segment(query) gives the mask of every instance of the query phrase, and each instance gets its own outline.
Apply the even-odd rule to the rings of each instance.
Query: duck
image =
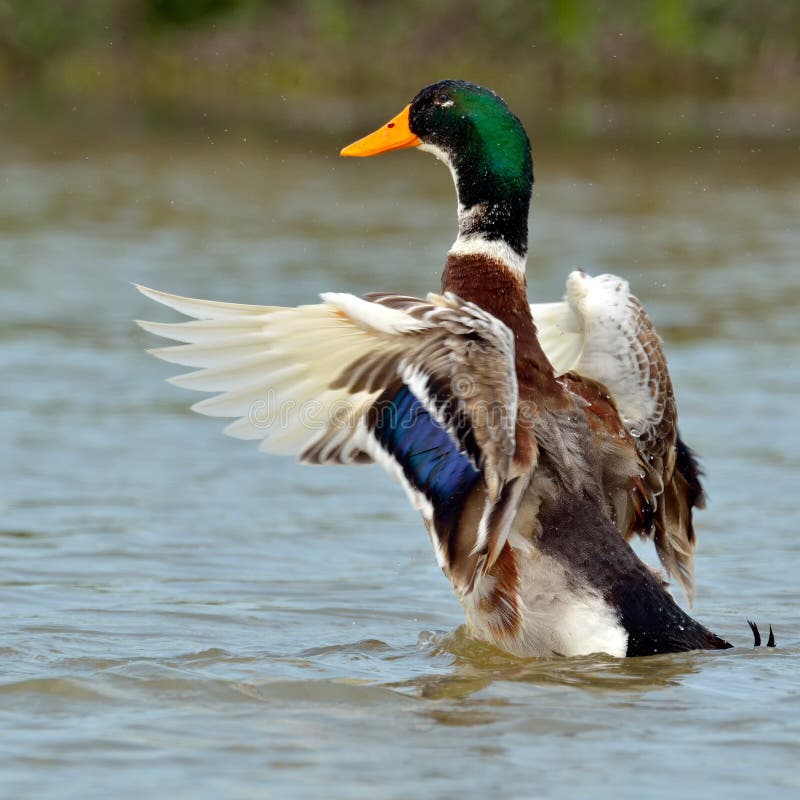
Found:
[[[533,184],[531,145],[521,122],[496,92],[464,80],[442,80],[425,87],[392,120],[340,151],[344,157],[366,157],[408,148],[430,153],[449,168],[456,188],[458,235],[446,256],[440,289],[422,298],[396,293],[321,293],[319,302],[292,308],[200,300],[137,286],[145,296],[190,318],[180,322],[138,322],[146,331],[177,343],[150,350],[157,357],[192,369],[168,380],[176,386],[210,394],[191,407],[203,415],[233,419],[224,430],[229,436],[259,442],[259,450],[318,465],[379,465],[404,488],[412,507],[421,513],[437,561],[463,607],[469,634],[518,657],[570,657],[601,653],[620,658],[732,646],[685,612],[671,594],[666,579],[677,579],[691,602],[694,596],[694,511],[705,503],[697,458],[679,436],[675,398],[661,339],[627,282],[615,276],[571,272],[562,301],[530,304],[527,291],[528,216]],[[644,564],[629,544],[634,535],[652,539],[666,575]]]

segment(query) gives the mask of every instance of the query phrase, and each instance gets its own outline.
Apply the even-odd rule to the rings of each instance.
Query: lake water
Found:
[[[11,798],[557,798],[800,797],[800,431],[796,413],[800,379],[800,155],[787,147],[633,147],[604,141],[588,152],[543,144],[534,151],[537,174],[529,278],[531,299],[556,299],[572,266],[626,275],[666,339],[686,440],[702,454],[711,504],[698,516],[697,618],[738,646],[734,650],[637,659],[517,660],[466,638],[462,613],[434,560],[424,528],[398,488],[377,468],[309,468],[257,453],[254,444],[224,438],[219,421],[190,414],[191,395],[162,382],[177,371],[142,352],[158,342],[134,327],[132,318],[177,319],[136,294],[130,281],[193,296],[271,304],[304,304],[324,290],[425,292],[437,288],[445,251],[454,237],[454,198],[448,172],[428,156],[403,152],[363,161],[337,159],[336,145],[215,139],[61,143],[56,129],[42,143],[20,137],[0,142],[0,540],[3,568],[0,580],[0,796]],[[754,650],[746,616],[774,626],[779,648]]]

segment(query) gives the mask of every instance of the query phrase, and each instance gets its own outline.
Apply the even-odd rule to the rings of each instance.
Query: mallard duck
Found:
[[[396,294],[321,294],[322,303],[290,308],[215,302],[182,297],[139,287],[144,295],[194,319],[179,323],[140,322],[147,331],[182,343],[150,351],[162,359],[196,369],[170,380],[179,386],[213,394],[191,407],[205,415],[235,418],[225,432],[234,437],[257,440],[264,452],[292,455],[309,464],[380,464],[404,487],[413,506],[421,512],[437,560],[463,606],[471,634],[518,656],[572,656],[600,652],[622,657],[731,646],[680,609],[660,576],[637,557],[626,540],[635,534],[653,537],[665,569],[693,596],[693,510],[703,499],[695,458],[678,436],[675,402],[661,342],[642,307],[619,277],[571,274],[564,302],[530,306],[526,294],[527,221],[533,181],[531,150],[523,125],[494,91],[463,81],[445,80],[426,87],[393,120],[341,151],[342,156],[366,156],[409,147],[432,153],[450,168],[458,195],[458,235],[445,260],[441,291],[419,298]]]

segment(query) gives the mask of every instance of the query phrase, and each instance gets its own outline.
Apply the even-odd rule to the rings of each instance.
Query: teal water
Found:
[[[556,299],[572,266],[626,275],[666,339],[685,437],[703,457],[711,503],[699,516],[697,617],[738,646],[734,650],[639,659],[517,660],[468,639],[460,629],[463,614],[434,561],[426,533],[401,492],[378,468],[313,469],[259,454],[253,444],[224,438],[218,421],[190,414],[192,395],[162,383],[174,370],[142,352],[157,342],[134,327],[132,318],[175,319],[137,295],[130,281],[194,296],[270,304],[310,303],[324,290],[425,292],[436,288],[444,254],[454,236],[454,202],[449,174],[429,157],[404,152],[364,161],[338,161],[334,142],[310,146],[203,140],[45,145],[19,139],[0,142],[0,543],[3,567],[0,583],[0,796],[14,798],[588,797],[795,797],[800,790],[799,435],[795,417],[800,378],[800,156],[767,148],[638,150],[611,143],[580,154],[543,145],[535,149],[537,182],[529,275],[531,299]],[[753,650],[745,616],[774,626],[780,648]]]

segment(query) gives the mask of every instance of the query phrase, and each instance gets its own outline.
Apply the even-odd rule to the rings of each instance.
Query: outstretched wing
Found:
[[[596,382],[608,389],[624,426],[636,445],[644,475],[637,487],[638,501],[646,491],[645,502],[651,506],[646,515],[635,514],[635,518],[652,521],[652,533],[659,556],[667,571],[681,582],[691,603],[694,595],[693,567],[695,540],[691,508],[705,506],[697,463],[692,453],[678,437],[677,408],[662,343],[649,317],[625,280],[612,275],[592,277],[579,270],[569,274],[564,302],[531,306],[540,342],[558,375],[572,373]],[[639,529],[645,535],[651,531]]]
[[[186,298],[138,287],[144,295],[195,319],[180,323],[139,322],[145,330],[182,343],[149,351],[165,360],[197,369],[169,380],[179,386],[214,394],[191,407],[206,415],[236,418],[225,430],[234,437],[260,440],[262,451],[295,455],[302,462],[315,464],[379,462],[405,486],[413,505],[423,512],[440,564],[461,591],[471,590],[476,577],[491,566],[503,545],[520,488],[513,467],[517,397],[513,336],[504,323],[452,294],[430,295],[425,299],[380,294],[364,299],[348,294],[324,294],[320,304],[288,308],[217,303]],[[475,518],[466,525],[464,514]]]

